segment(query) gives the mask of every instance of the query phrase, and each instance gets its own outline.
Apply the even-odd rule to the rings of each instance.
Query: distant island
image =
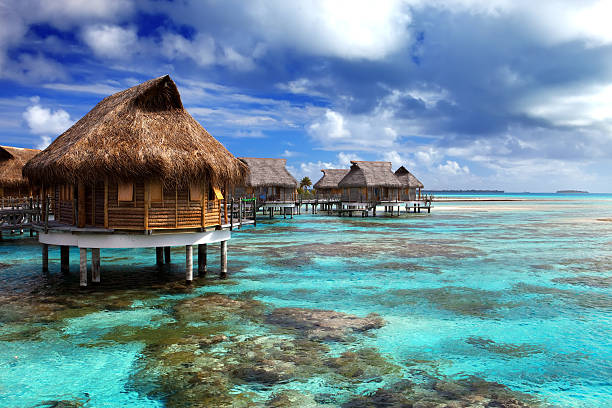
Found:
[[[576,190],[559,190],[555,192],[558,194],[586,194],[590,193],[588,191]]]
[[[504,193],[504,191],[502,190],[427,190],[424,192],[429,193],[499,193]]]

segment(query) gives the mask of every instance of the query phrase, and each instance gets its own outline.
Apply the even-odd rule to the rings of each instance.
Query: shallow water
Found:
[[[154,268],[155,250],[102,250],[102,286],[78,290],[77,252],[73,250],[70,276],[59,273],[59,249],[51,249],[50,275],[40,274],[40,247],[33,238],[5,235],[0,251],[0,406],[52,406],[58,402],[95,406],[393,406],[393,394],[431,401],[485,397],[501,383],[520,400],[547,406],[577,407],[611,406],[612,392],[612,195],[537,197],[539,201],[438,203],[432,214],[384,218],[339,218],[323,214],[298,216],[291,220],[262,220],[257,227],[234,233],[229,246],[230,278],[218,280],[218,246],[209,247],[210,274],[188,287],[182,281],[184,252],[175,247],[172,267]],[[274,319],[276,307],[332,310],[362,317],[376,312],[386,322],[381,328],[320,332]],[[383,402],[359,405],[367,396],[381,397]],[[442,388],[450,382],[462,392]]]

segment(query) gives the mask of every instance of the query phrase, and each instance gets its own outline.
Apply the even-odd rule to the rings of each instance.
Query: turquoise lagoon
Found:
[[[173,249],[173,265],[156,270],[154,250],[102,250],[102,286],[78,290],[76,250],[72,255],[70,276],[59,273],[59,249],[51,248],[50,275],[40,273],[40,248],[35,238],[7,234],[0,247],[0,407],[52,406],[301,406],[395,406],[392,396],[369,405],[350,404],[381,389],[391,395],[403,381],[453,384],[465,380],[502,384],[521,398],[543,406],[578,407],[612,407],[612,195],[501,195],[496,198],[526,199],[519,201],[437,203],[432,214],[369,218],[303,214],[292,219],[261,220],[257,227],[235,232],[229,246],[230,278],[218,280],[218,246],[209,247],[210,274],[187,287],[183,282],[184,250]],[[277,307],[330,310],[363,317],[375,312],[386,321],[381,328],[352,333],[340,339],[300,338],[300,332],[276,325],[267,318]],[[436,384],[425,393],[439,392],[435,398],[455,398]],[[299,396],[285,405],[278,396],[291,389]],[[292,354],[289,362],[281,355]]]

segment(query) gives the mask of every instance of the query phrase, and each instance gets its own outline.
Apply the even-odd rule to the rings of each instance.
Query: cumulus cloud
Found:
[[[258,2],[226,1],[224,8],[211,11],[210,4],[197,0],[191,0],[165,7],[165,11],[171,14],[176,21],[194,26],[213,26],[220,24],[239,27],[244,37],[254,39],[275,48],[285,48],[304,54],[352,59],[363,59],[376,60],[386,57],[408,43],[410,37],[409,32],[410,14],[403,0],[390,0],[374,4],[365,0],[346,0],[336,1],[314,0],[306,6],[281,0]]]
[[[51,141],[51,135],[56,136],[62,133],[73,124],[73,121],[65,110],[61,109],[54,110],[41,106],[39,97],[33,97],[31,100],[32,104],[26,109],[22,116],[30,130],[30,132],[40,137],[39,147],[45,148]]]
[[[337,169],[350,167],[350,161],[355,160],[363,160],[360,156],[354,153],[339,152],[336,156],[335,160],[331,161],[320,161],[322,160],[302,162],[298,164],[298,168],[292,167],[293,171],[292,174],[296,175],[300,178],[307,176],[313,181],[313,185],[322,175],[321,170],[331,168]]]
[[[455,175],[464,174],[469,174],[470,172],[468,166],[464,166],[458,165],[460,164],[455,161],[448,160],[443,164],[438,165],[438,170],[444,173]]]
[[[124,58],[129,57],[137,51],[138,45],[138,37],[135,28],[131,27],[125,28],[114,25],[93,25],[85,28],[83,32],[83,40],[93,51],[97,56],[108,58]]]

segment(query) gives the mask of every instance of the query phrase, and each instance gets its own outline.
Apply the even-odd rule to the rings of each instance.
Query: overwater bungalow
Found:
[[[342,194],[342,188],[340,188],[338,184],[348,173],[350,169],[321,169],[323,176],[314,185],[314,189],[316,190],[317,198],[322,199],[340,198]]]
[[[192,245],[198,245],[198,272],[206,273],[206,244],[221,242],[221,273],[227,272],[227,243],[231,233],[220,229],[225,186],[242,183],[249,169],[214,138],[184,109],[178,89],[170,77],[166,75],[143,83],[105,98],[88,113],[24,166],[23,173],[31,183],[53,193],[50,202],[56,218],[41,225],[39,240],[43,245],[43,271],[48,269],[48,245],[60,245],[62,270],[68,269],[68,250],[71,246],[80,248],[81,286],[87,286],[87,250],[92,251],[92,281],[100,281],[100,248],[156,247],[158,264],[170,262],[170,246],[186,247],[186,280],[192,281]]]
[[[403,186],[400,196],[401,200],[406,201],[412,201],[421,200],[421,191],[424,186],[414,175],[403,166],[402,166],[396,170],[395,175],[399,179]]]
[[[234,188],[234,192],[236,196],[240,195],[253,196],[258,200],[258,204],[261,209],[270,211],[270,217],[275,210],[284,211],[289,208],[292,215],[297,198],[297,192],[298,182],[289,172],[286,167],[286,159],[241,157],[240,160],[245,163],[249,171],[243,186]]]
[[[351,167],[347,174],[339,181],[338,185],[342,190],[342,201],[349,202],[361,202],[394,203],[400,201],[400,192],[402,185],[393,172],[391,168],[391,162],[373,161],[351,161]]]
[[[0,146],[0,198],[20,198],[32,196],[31,188],[27,180],[22,174],[22,169],[26,162],[40,152],[40,150],[5,146]]]

